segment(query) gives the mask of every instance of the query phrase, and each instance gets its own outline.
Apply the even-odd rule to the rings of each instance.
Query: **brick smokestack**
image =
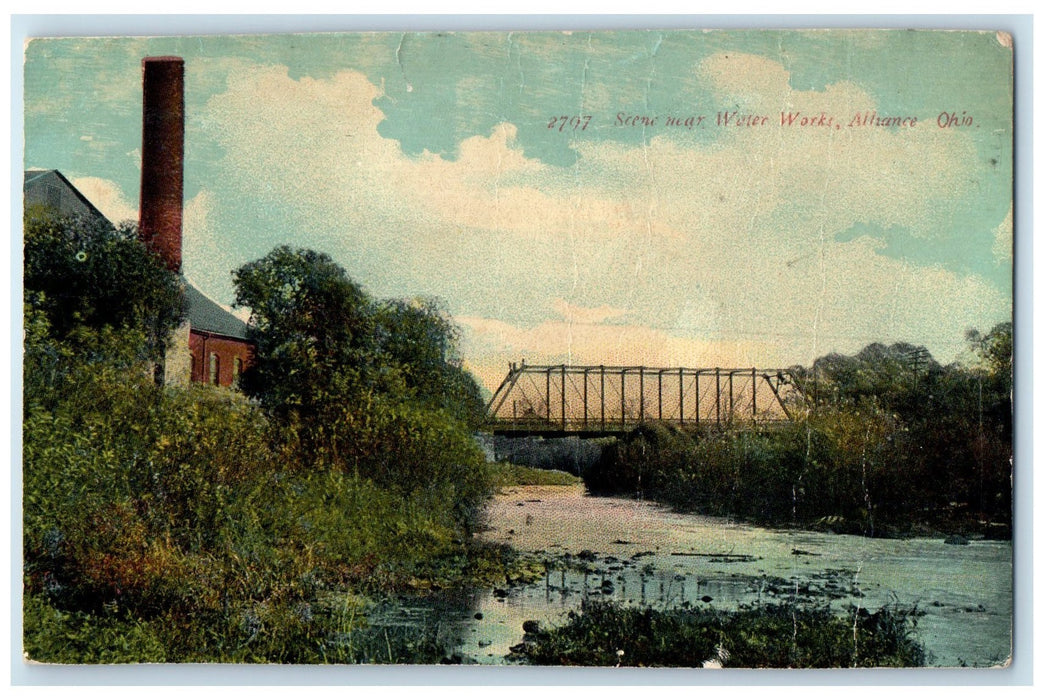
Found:
[[[139,236],[148,247],[160,255],[170,270],[177,272],[181,269],[182,245],[183,167],[184,133],[184,60],[179,57],[164,56],[143,58],[143,124],[139,227]]]

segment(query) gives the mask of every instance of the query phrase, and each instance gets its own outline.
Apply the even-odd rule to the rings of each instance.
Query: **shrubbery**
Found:
[[[701,667],[707,662],[735,668],[827,668],[924,666],[925,649],[911,637],[917,611],[884,608],[874,613],[860,609],[837,615],[826,608],[809,608],[786,605],[769,605],[734,612],[710,609],[658,609],[625,607],[615,603],[587,601],[579,613],[569,612],[567,624],[554,629],[533,629],[513,651],[516,657],[534,665]]]
[[[157,357],[168,334],[185,316],[185,301],[178,276],[164,268],[159,259],[138,242],[136,228],[127,224],[114,228],[103,221],[91,218],[66,218],[50,216],[47,211],[34,209],[24,219],[24,288],[31,293],[33,308],[45,317],[55,338],[75,342],[75,334],[85,329],[134,329],[142,334],[144,342],[136,346],[153,358]]]
[[[719,431],[690,432],[663,425],[644,425],[605,450],[598,463],[584,473],[584,481],[594,493],[639,493],[684,509],[777,525],[822,525],[838,531],[875,535],[895,534],[919,527],[1007,534],[1011,516],[1011,476],[1010,355],[995,351],[982,366],[910,367],[907,346],[871,346],[855,357],[828,356],[803,378],[809,402],[791,423],[759,430],[739,425]],[[988,347],[1010,345],[1010,326],[1000,326],[988,335]],[[1007,367],[995,364],[1006,357]]]
[[[411,379],[408,357],[382,363],[389,353],[331,352],[326,374],[306,383],[293,366],[256,399],[211,386],[157,387],[150,371],[155,337],[164,338],[181,318],[166,301],[169,274],[143,250],[139,262],[153,272],[122,281],[116,267],[106,295],[142,293],[143,305],[101,313],[81,299],[50,296],[62,285],[48,274],[97,276],[98,272],[66,264],[65,255],[49,273],[46,256],[56,245],[89,237],[98,251],[139,245],[119,231],[79,231],[80,222],[36,222],[27,224],[26,258],[34,267],[26,279],[23,444],[25,646],[33,660],[61,662],[196,661],[301,662],[436,662],[444,651],[435,634],[367,628],[365,595],[416,585],[416,572],[436,561],[454,561],[465,553],[492,481],[459,404],[437,405],[414,385],[428,381],[427,393],[437,392],[437,358],[428,352],[420,379]],[[304,357],[314,356],[316,336],[297,336]],[[459,389],[459,367],[449,363],[445,373]],[[336,321],[320,314],[313,332]],[[369,302],[361,290],[347,302]],[[277,359],[288,349],[273,347]]]
[[[564,471],[532,467],[505,462],[498,462],[491,467],[495,484],[498,489],[514,486],[530,485],[545,486],[567,486],[581,483],[580,478]]]
[[[158,388],[139,370],[99,389],[97,383],[109,374],[96,365],[89,381],[75,381],[55,410],[29,407],[24,426],[24,471],[25,575],[27,648],[34,659],[73,662],[113,660],[199,660],[318,661],[331,636],[365,623],[359,600],[350,626],[337,628],[331,615],[322,614],[324,596],[350,591],[370,592],[380,583],[394,583],[381,570],[409,570],[410,563],[460,549],[464,531],[443,493],[393,491],[361,476],[307,468],[278,440],[278,428],[244,397],[207,386],[178,389]],[[80,626],[101,637],[46,651],[54,642],[44,630],[75,637]],[[79,392],[107,395],[93,411]],[[101,641],[108,636],[128,647],[122,652]]]
[[[369,658],[330,640],[351,633],[357,646],[365,636],[363,603],[355,599],[350,622],[326,609],[328,602],[353,590],[365,594],[405,586],[423,562],[461,551],[477,512],[459,510],[483,499],[484,477],[453,472],[460,454],[443,451],[455,441],[466,458],[471,445],[435,425],[421,426],[404,444],[408,469],[386,468],[380,480],[336,470],[311,468],[280,440],[278,427],[244,397],[207,386],[178,389],[155,388],[142,370],[106,387],[107,399],[94,411],[81,411],[87,400],[72,394],[53,411],[30,407],[24,425],[25,576],[27,649],[34,659],[73,662],[116,660],[312,662]],[[442,470],[424,484],[416,473],[412,483],[389,485],[393,475],[419,472],[425,463]],[[81,644],[58,645],[48,632],[76,637],[82,627]],[[102,371],[76,389],[93,394]],[[391,420],[388,441],[404,439]],[[121,652],[100,640],[110,638],[127,647]],[[393,661],[417,660],[393,653]]]

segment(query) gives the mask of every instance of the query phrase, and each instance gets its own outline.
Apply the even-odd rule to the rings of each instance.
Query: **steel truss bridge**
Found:
[[[624,433],[643,423],[656,422],[694,428],[719,428],[738,425],[762,425],[791,420],[789,405],[802,396],[790,371],[785,369],[729,368],[665,368],[634,366],[525,365],[512,363],[508,373],[487,405],[487,420],[494,434],[515,436],[538,435],[548,437],[574,435],[591,437]]]

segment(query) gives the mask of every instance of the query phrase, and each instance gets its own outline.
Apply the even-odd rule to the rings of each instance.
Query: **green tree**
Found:
[[[473,377],[462,368],[458,347],[460,331],[438,301],[433,299],[417,299],[412,301],[390,300],[379,305],[376,314],[377,347],[386,362],[398,368],[407,389],[424,402],[432,406],[445,409],[472,427],[477,426],[484,416],[484,405],[479,387]]]
[[[941,367],[924,347],[905,343],[887,345],[874,342],[852,356],[833,353],[817,359],[810,369],[799,367],[793,369],[804,393],[818,405],[857,407],[867,403],[901,413],[917,412],[921,406],[921,399],[928,382],[941,371]]]
[[[181,280],[141,243],[133,225],[112,226],[107,222],[85,217],[71,218],[56,217],[43,210],[33,210],[26,215],[24,223],[24,286],[29,306],[45,315],[52,337],[65,342],[74,342],[78,328],[126,330],[143,333],[145,342],[141,349],[151,359],[157,358],[171,332],[184,319],[186,308]]]
[[[941,365],[923,347],[905,343],[869,345],[854,355],[831,354],[817,359],[811,368],[791,368],[795,383],[809,401],[806,410],[795,410],[796,423],[763,433],[741,432],[702,435],[698,438],[643,428],[604,451],[598,464],[583,477],[592,491],[644,491],[646,495],[681,507],[778,523],[821,521],[832,528],[871,534],[889,534],[926,524],[952,531],[969,529],[1004,536],[1011,516],[1011,324],[1000,324],[984,335],[974,331],[966,334],[974,353],[974,363]]]
[[[476,383],[461,367],[456,352],[457,329],[435,302],[374,301],[329,256],[309,250],[282,247],[234,272],[238,305],[250,307],[253,332],[258,348],[256,365],[244,376],[242,386],[280,419],[313,465],[343,469],[408,492],[417,489],[444,492],[449,500],[466,491],[469,514],[483,489],[480,463],[482,459],[468,431],[482,407]]]
[[[477,526],[490,481],[487,467],[466,425],[408,388],[409,352],[394,361],[377,347],[375,303],[324,255],[282,249],[241,271],[243,299],[250,297],[262,346],[262,404],[210,385],[158,386],[147,375],[149,348],[172,326],[175,306],[162,284],[176,277],[158,267],[129,233],[36,222],[27,236],[23,436],[24,647],[34,660],[66,663],[147,661],[310,662],[396,660],[387,634],[364,642],[362,600],[348,594],[333,605],[327,591],[358,592],[414,578],[419,567],[460,551]],[[436,351],[423,347],[416,352],[437,375]],[[450,358],[452,343],[436,334],[428,340]],[[315,456],[342,469],[315,469]],[[299,449],[306,433],[317,450]],[[310,423],[299,420],[301,408],[312,410]],[[63,294],[69,284],[84,294]]]
[[[969,330],[966,334],[966,338],[977,358],[979,366],[983,369],[992,377],[996,377],[1010,384],[1013,359],[1013,324],[1009,322],[1004,322],[994,326],[987,334],[983,335],[976,329]]]
[[[259,260],[246,264],[232,274],[236,288],[235,305],[249,307],[252,338],[257,343],[257,363],[241,378],[244,391],[284,418],[295,417],[307,422],[315,418],[322,404],[340,396],[368,366],[373,344],[373,300],[327,254],[281,246]]]

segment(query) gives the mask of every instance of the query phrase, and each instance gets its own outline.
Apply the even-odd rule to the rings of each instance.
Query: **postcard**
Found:
[[[226,663],[752,668],[1007,667],[1012,657],[1013,37],[995,30],[725,30],[340,33],[31,39],[24,50],[23,646],[26,660],[45,664]]]

